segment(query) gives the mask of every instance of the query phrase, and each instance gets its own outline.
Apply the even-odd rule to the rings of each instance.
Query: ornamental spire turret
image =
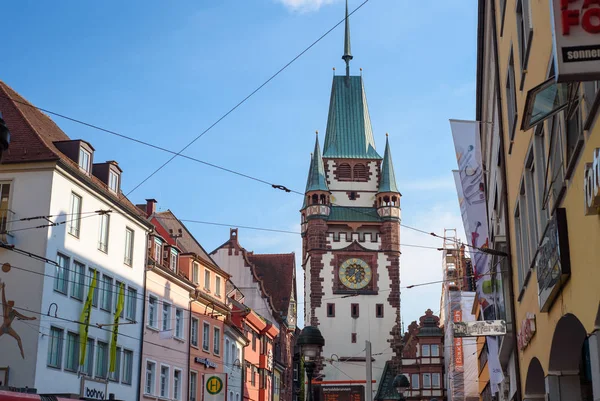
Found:
[[[381,166],[381,173],[377,195],[377,210],[380,217],[390,219],[400,219],[400,199],[401,195],[397,187],[389,143],[389,138],[386,132],[386,146],[383,160]]]
[[[306,188],[305,192],[316,191],[329,191],[325,175],[325,171],[322,157],[321,156],[320,146],[318,138],[318,130],[315,143],[315,148],[311,158],[311,162],[308,176]]]
[[[350,32],[349,20],[348,9],[348,0],[346,0],[345,26],[344,54],[342,57],[346,64],[346,76],[349,77],[350,75],[350,69],[349,64],[353,57],[351,53]]]

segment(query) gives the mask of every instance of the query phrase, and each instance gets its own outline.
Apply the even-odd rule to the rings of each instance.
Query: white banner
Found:
[[[489,247],[489,236],[483,165],[482,160],[480,137],[480,122],[472,121],[450,120],[451,127],[458,164],[458,179],[461,190],[457,190],[462,214],[464,209],[463,222],[465,226],[465,232],[472,247],[470,251],[476,283],[476,290],[484,320],[496,320],[496,305],[501,292],[494,291],[499,285],[496,275],[492,276],[491,256],[476,249]],[[495,343],[496,353],[489,352],[489,360],[488,365],[492,390],[497,389],[504,378],[501,368],[492,370],[492,366],[500,367],[497,342]],[[498,341],[491,337],[487,337],[488,349],[490,345],[489,340]]]
[[[227,378],[227,374],[223,373],[210,373],[212,374],[205,373],[203,376],[203,401],[226,401]]]

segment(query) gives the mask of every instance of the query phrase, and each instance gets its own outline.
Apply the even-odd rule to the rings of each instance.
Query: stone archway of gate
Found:
[[[545,388],[549,401],[585,401],[589,399],[587,394],[582,386],[582,376],[586,373],[581,370],[583,351],[587,336],[587,333],[583,325],[575,315],[569,313],[564,315],[558,322],[553,335],[549,361],[548,372],[545,379]]]

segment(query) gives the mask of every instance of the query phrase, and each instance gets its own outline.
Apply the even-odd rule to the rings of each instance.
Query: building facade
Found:
[[[297,304],[295,265],[295,254],[256,254],[243,248],[239,242],[239,234],[237,229],[230,229],[230,239],[210,254],[223,270],[232,276],[231,280],[235,283],[236,289],[243,293],[243,304],[259,313],[274,324],[278,330],[278,336],[275,341],[274,358],[285,368],[282,374],[279,391],[282,401],[291,401],[293,396],[293,351],[295,339]]]
[[[244,359],[244,349],[250,344],[244,332],[234,324],[232,320],[228,319],[225,323],[224,346],[224,371],[227,375],[227,393],[229,401],[239,401],[243,400],[244,379],[243,373]]]
[[[400,194],[396,184],[389,142],[382,158],[375,148],[362,76],[351,76],[349,64],[352,57],[350,49],[349,22],[346,18],[346,36],[343,59],[346,63],[346,75],[334,76],[332,87],[327,127],[322,156],[318,136],[311,159],[301,217],[303,244],[303,265],[305,276],[305,323],[318,327],[326,340],[321,358],[332,361],[317,365],[324,386],[328,381],[353,380],[365,380],[365,353],[357,353],[369,338],[373,344],[373,354],[378,354],[373,363],[373,379],[378,383],[387,360],[391,358],[398,366],[400,355],[400,279],[399,275],[400,241]],[[334,354],[340,360],[352,359],[352,364],[335,362]]]
[[[145,260],[146,234],[151,228],[145,217],[121,192],[121,170],[116,162],[94,163],[94,147],[84,140],[72,140],[47,116],[36,109],[4,83],[0,82],[0,110],[12,135],[11,149],[4,153],[0,167],[2,244],[4,267],[0,274],[3,310],[5,315],[0,338],[0,380],[5,386],[34,388],[42,394],[74,394],[79,396],[92,391],[115,395],[116,399],[139,399],[139,388]],[[110,348],[116,311],[121,305],[123,310],[119,320],[114,372],[109,372],[112,355]],[[88,294],[91,300],[87,341],[82,348],[80,324]]]
[[[596,123],[599,101],[597,81],[575,82],[561,74],[559,84],[555,80],[565,68],[564,57],[570,56],[552,44],[553,37],[571,36],[574,40],[588,35],[590,16],[600,14],[600,7],[595,1],[541,2],[526,0],[502,1],[479,2],[490,8],[491,17],[485,24],[491,24],[494,34],[498,79],[496,95],[499,99],[498,121],[501,161],[506,174],[506,242],[509,246],[514,312],[514,329],[516,333],[518,388],[516,399],[581,400],[596,400],[600,398],[599,294],[595,285],[600,279],[596,266],[600,256],[600,221],[598,217],[598,150],[600,146],[600,126]],[[544,94],[556,94],[548,104],[538,102]],[[552,5],[557,18],[561,15],[568,17],[558,21],[554,28]],[[583,63],[571,60],[571,66]]]

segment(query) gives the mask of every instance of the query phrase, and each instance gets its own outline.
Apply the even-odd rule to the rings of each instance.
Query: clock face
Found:
[[[354,289],[361,289],[367,286],[367,284],[371,281],[372,273],[370,266],[364,261],[358,258],[350,258],[340,265],[339,276],[340,280],[347,288]]]

